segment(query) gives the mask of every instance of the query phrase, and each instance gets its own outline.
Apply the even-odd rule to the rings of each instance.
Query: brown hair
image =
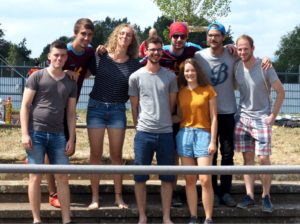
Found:
[[[146,39],[145,43],[145,47],[147,50],[150,43],[157,44],[161,44],[162,47],[163,43],[162,39],[158,36],[152,36],[154,37],[150,37]]]
[[[67,50],[67,46],[66,43],[60,40],[54,40],[56,41],[52,42],[49,49],[50,49],[49,51],[51,52],[53,48],[61,49],[66,50]]]
[[[248,41],[250,45],[251,48],[253,48],[254,44],[254,42],[252,38],[248,35],[244,34],[245,35],[241,35],[241,36],[237,38],[236,42],[236,46],[238,44],[239,40],[244,39]]]
[[[78,34],[79,31],[82,26],[86,29],[88,29],[94,32],[94,25],[92,21],[90,19],[86,18],[81,18],[77,20],[74,26],[74,33],[77,34]]]
[[[197,82],[199,86],[205,86],[210,85],[210,83],[207,77],[204,73],[203,71],[198,64],[195,59],[191,58],[188,58],[180,64],[179,69],[178,81],[178,85],[180,88],[183,87],[187,86],[187,82],[184,75],[184,68],[186,64],[191,64],[195,69],[197,77]]]

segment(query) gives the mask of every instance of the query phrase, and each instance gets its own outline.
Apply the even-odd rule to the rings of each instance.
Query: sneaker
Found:
[[[236,203],[235,201],[229,193],[225,193],[222,198],[222,203],[225,205],[229,207],[236,207]]]
[[[263,198],[262,199],[262,212],[266,212],[271,213],[273,210],[273,206],[271,202],[270,197],[271,196],[267,195]]]
[[[214,223],[212,219],[205,219],[204,224],[213,224]]]
[[[192,216],[189,221],[188,224],[199,224],[199,221],[197,217],[196,216]]]
[[[242,202],[238,203],[237,206],[239,208],[246,209],[254,205],[255,203],[254,199],[253,199],[248,195],[247,195],[243,198]]]
[[[183,206],[183,202],[182,201],[179,193],[175,191],[176,192],[173,192],[172,200],[171,205],[173,207],[177,207],[175,208],[181,207]]]
[[[220,197],[218,195],[214,195],[214,205],[212,206],[217,207],[221,206],[220,205]]]
[[[61,207],[57,194],[58,193],[55,193],[49,196],[49,204],[54,207],[59,208]]]

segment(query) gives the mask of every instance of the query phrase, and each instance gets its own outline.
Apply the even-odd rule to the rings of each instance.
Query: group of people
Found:
[[[175,22],[170,25],[170,45],[164,45],[160,37],[154,31],[144,43],[142,52],[145,58],[139,62],[139,41],[134,28],[129,24],[121,24],[114,29],[105,45],[105,51],[95,52],[90,45],[94,32],[93,22],[83,17],[74,24],[74,41],[66,45],[60,41],[56,41],[51,44],[48,56],[50,63],[47,68],[34,72],[27,80],[20,113],[21,118],[22,143],[26,151],[29,164],[44,164],[46,154],[50,164],[69,164],[69,158],[75,151],[76,138],[75,129],[75,110],[84,78],[91,74],[95,75],[95,80],[88,104],[87,113],[87,127],[90,146],[90,164],[96,165],[100,164],[103,151],[103,142],[105,131],[108,133],[110,156],[113,165],[122,165],[122,151],[126,127],[126,110],[125,103],[130,99],[133,122],[136,129],[134,141],[134,165],[151,165],[155,153],[158,165],[177,165],[179,157],[181,165],[209,166],[217,163],[217,153],[219,149],[222,156],[221,165],[233,165],[234,148],[243,153],[245,165],[254,165],[255,154],[262,165],[270,164],[271,146],[271,127],[279,111],[284,98],[284,89],[268,59],[267,66],[253,55],[254,47],[252,38],[246,35],[239,36],[236,46],[238,56],[234,54],[235,47],[231,46],[225,47],[223,43],[226,37],[225,27],[217,22],[210,23],[207,32],[207,41],[209,48],[203,49],[199,46],[188,42],[188,25],[182,22]],[[215,175],[186,175],[186,197],[191,217],[188,223],[199,223],[197,211],[198,198],[196,184],[198,178],[202,187],[202,201],[205,213],[204,223],[213,223],[213,206],[221,203],[233,207],[236,203],[230,194],[232,175],[220,176],[220,186]],[[56,185],[53,177],[49,176],[49,193],[53,196],[57,190],[56,206],[62,209],[62,223],[72,223],[70,215],[70,193],[67,174],[55,174]],[[170,213],[171,206],[181,206],[176,189],[176,175],[160,175],[162,203],[163,223],[172,223]],[[41,195],[40,190],[41,174],[30,174],[28,192],[34,223],[41,223],[40,212]],[[146,205],[147,201],[146,182],[150,177],[146,175],[135,175],[135,194],[139,217],[138,223],[147,223]],[[262,211],[271,212],[273,208],[270,198],[271,175],[262,175],[263,192],[262,197]],[[246,195],[242,202],[236,205],[240,208],[247,208],[255,203],[253,190],[254,178],[250,175],[245,175]],[[122,175],[114,174],[115,205],[122,209],[129,208],[122,198]],[[91,178],[92,199],[88,210],[99,209],[99,175],[93,174]],[[277,95],[273,108],[269,97],[271,88],[275,89]],[[238,113],[234,92],[236,87],[240,92],[240,101]]]

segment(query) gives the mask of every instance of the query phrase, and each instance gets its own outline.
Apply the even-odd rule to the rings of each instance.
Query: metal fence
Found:
[[[223,174],[227,175],[232,174],[300,174],[300,165],[282,165],[246,166],[180,166],[176,165],[172,166],[166,166],[150,165],[146,166],[132,165],[48,165],[8,164],[0,164],[0,173],[45,173],[88,174],[138,174],[142,175],[149,174],[165,174],[169,175],[190,174]]]
[[[30,67],[26,66],[16,66],[12,67],[7,65],[0,64],[0,97],[6,100],[7,96],[11,96],[13,105],[13,108],[17,110],[20,109],[24,87],[28,71],[29,71]],[[300,114],[300,73],[278,73],[281,80],[284,84],[285,92],[286,90],[286,97],[280,112],[282,113],[295,114]],[[92,77],[85,80],[81,91],[81,95],[79,101],[77,105],[77,109],[86,109],[89,96],[94,82],[94,78]],[[276,95],[274,91],[272,91],[271,95],[274,101]],[[237,101],[238,103],[239,97],[238,92],[236,92]]]

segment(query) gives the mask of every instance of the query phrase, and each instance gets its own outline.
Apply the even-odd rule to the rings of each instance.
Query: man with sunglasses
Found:
[[[175,72],[177,76],[179,72],[179,66],[185,59],[190,58],[194,56],[195,52],[202,49],[199,45],[193,44],[187,42],[189,32],[187,23],[181,22],[173,22],[170,26],[170,31],[169,36],[171,43],[170,45],[163,45],[163,54],[160,63],[163,67],[166,67]],[[180,192],[176,190],[176,181],[173,187],[172,207],[182,207],[183,203],[182,198]],[[173,123],[173,132],[174,140],[179,128],[179,123]],[[177,164],[179,163],[177,158]]]
[[[179,71],[179,67],[180,63],[184,61],[185,59],[190,58],[194,56],[195,52],[202,49],[200,45],[192,44],[194,43],[187,42],[189,32],[187,23],[181,22],[173,22],[170,26],[170,30],[169,37],[171,42],[170,45],[165,45],[163,46],[164,52],[160,62],[162,66],[166,67],[172,70],[173,70],[177,75]]]

